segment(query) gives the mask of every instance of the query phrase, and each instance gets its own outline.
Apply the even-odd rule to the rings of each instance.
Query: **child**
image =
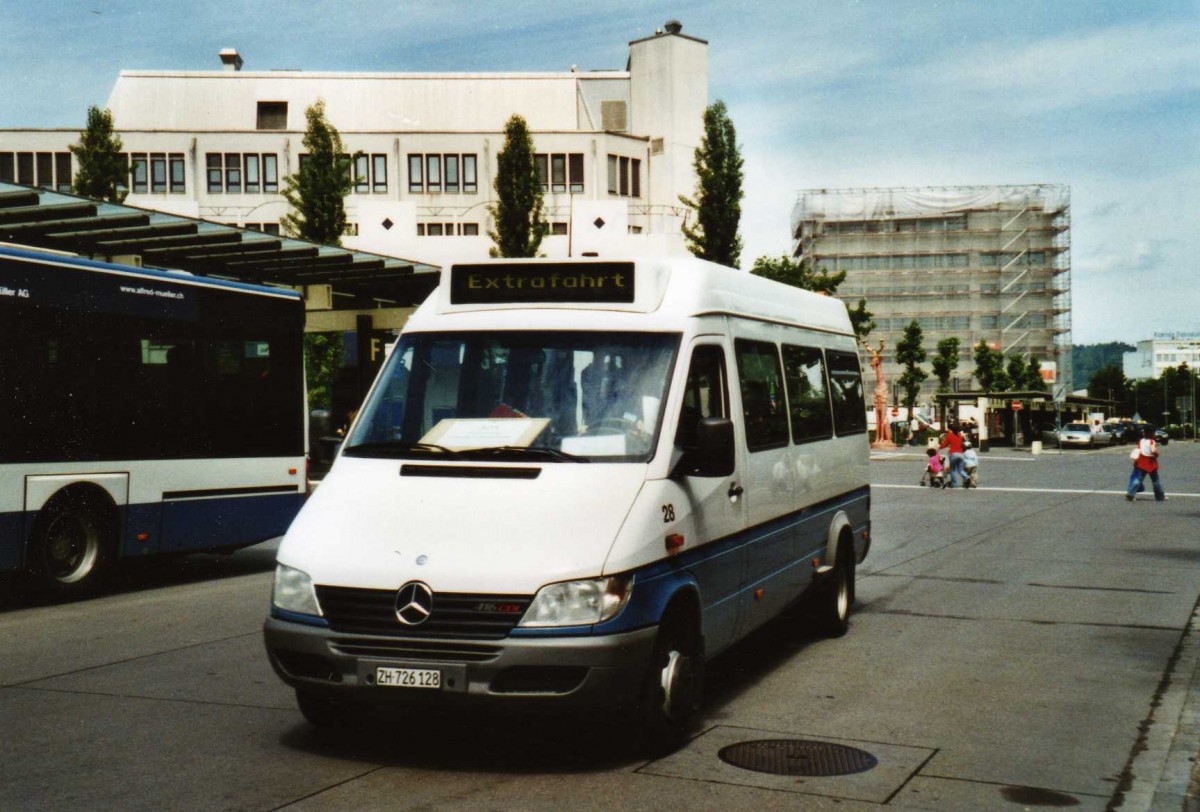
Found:
[[[977,452],[970,441],[965,441],[963,454],[964,466],[967,476],[965,487],[978,487],[977,480],[978,458]]]
[[[945,488],[945,463],[938,453],[937,449],[933,448],[927,448],[928,462],[926,471],[929,487]],[[921,484],[925,484],[927,478],[923,475]]]

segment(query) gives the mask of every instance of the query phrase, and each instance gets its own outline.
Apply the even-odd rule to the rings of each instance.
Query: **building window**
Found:
[[[420,193],[424,191],[423,168],[423,156],[419,154],[409,154],[409,193]]]
[[[566,156],[561,154],[551,155],[551,190],[555,193],[566,192]]]
[[[475,154],[462,154],[463,192],[469,194],[477,194],[476,158]]]
[[[583,193],[584,187],[583,153],[559,154],[535,154],[535,165],[543,192],[563,193],[569,191],[573,193]]]
[[[69,152],[52,153],[48,152],[26,153],[0,152],[0,181],[41,187],[47,189],[70,192],[72,186],[71,157]]]
[[[55,154],[56,170],[56,187],[59,191],[70,192],[72,188],[71,152],[61,152]]]
[[[640,179],[641,161],[624,156],[608,155],[608,190],[610,194],[631,197],[641,197],[641,184]]]
[[[463,236],[479,236],[479,223],[460,223],[460,234]]]
[[[276,154],[206,153],[207,190],[210,194],[231,193],[275,193],[279,192],[278,171],[278,162]],[[171,192],[184,192],[184,164],[182,155],[170,155],[169,159],[171,171]],[[300,155],[301,163],[308,156]]]
[[[359,223],[347,222],[344,227],[343,232],[343,236],[359,236]]]
[[[372,191],[376,193],[386,193],[388,189],[387,168],[387,164],[386,155],[380,154],[374,154],[371,156],[372,164]]]
[[[246,193],[258,193],[261,187],[260,172],[260,159],[258,155],[248,154],[244,156],[245,188]]]
[[[568,231],[567,223],[563,222],[554,222],[550,224],[551,228],[550,235],[563,236],[567,235]]]
[[[442,223],[429,223],[427,226],[427,236],[444,236],[444,228]]]
[[[279,236],[281,232],[279,223],[245,223],[243,227],[246,229],[258,231],[270,235]]]
[[[568,168],[570,193],[582,193],[584,190],[584,174],[583,153],[573,153],[568,155]]]
[[[370,174],[369,157],[366,155],[358,155],[354,157],[354,191],[357,193],[366,193],[370,191]]]
[[[228,193],[240,193],[242,190],[242,167],[241,154],[235,153],[230,153],[224,155],[225,163],[225,191]]]
[[[34,158],[33,153],[27,152],[17,153],[16,167],[17,165],[17,181],[19,184],[31,186],[35,184],[34,177]]]
[[[472,194],[477,193],[477,156],[473,154],[409,154],[409,177],[408,188],[410,193],[422,193],[435,194],[443,192],[453,194],[461,192]]]
[[[170,154],[168,157],[170,179],[169,181],[171,193],[181,194],[186,192],[185,171],[185,164],[183,154]]]
[[[131,154],[131,190],[133,194],[145,194],[148,190],[148,159],[146,154]]]
[[[286,130],[287,124],[288,102],[273,102],[259,101],[257,105],[257,130]]]
[[[162,154],[150,154],[151,184],[151,192],[158,194],[166,193],[167,189],[167,166],[166,155]]]
[[[441,155],[426,155],[426,191],[429,193],[437,193],[441,191]]]

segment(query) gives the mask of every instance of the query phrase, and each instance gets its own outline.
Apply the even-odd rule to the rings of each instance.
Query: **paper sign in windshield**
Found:
[[[421,439],[422,443],[438,445],[455,450],[507,446],[528,447],[549,424],[549,418],[488,418],[468,419],[448,418],[440,421]]]

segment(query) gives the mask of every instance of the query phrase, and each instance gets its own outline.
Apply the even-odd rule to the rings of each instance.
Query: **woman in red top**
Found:
[[[1129,501],[1134,501],[1136,492],[1142,488],[1145,477],[1148,473],[1152,481],[1156,501],[1163,501],[1167,498],[1159,478],[1158,469],[1158,450],[1153,427],[1148,427],[1144,430],[1142,439],[1138,443],[1139,455],[1134,464],[1125,498]]]
[[[966,477],[963,454],[964,448],[963,444],[964,438],[957,423],[952,423],[948,432],[941,442],[938,448],[947,448],[949,453],[950,483],[949,488],[957,487],[960,480],[965,481]]]

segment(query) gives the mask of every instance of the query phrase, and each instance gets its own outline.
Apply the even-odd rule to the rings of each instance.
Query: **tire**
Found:
[[[698,717],[703,695],[704,665],[696,619],[683,612],[675,611],[665,615],[660,625],[652,655],[634,709],[636,720],[643,733],[643,739],[648,755],[658,757],[674,751],[683,743]]]
[[[816,603],[816,618],[818,630],[826,637],[839,638],[848,632],[850,607],[854,597],[854,568],[853,553],[843,544],[839,549],[837,563],[833,569],[825,575],[826,583],[819,585]]]
[[[66,597],[75,597],[93,593],[108,576],[116,546],[116,522],[110,507],[93,495],[76,495],[53,499],[40,513],[35,523],[28,567],[36,588]]]

